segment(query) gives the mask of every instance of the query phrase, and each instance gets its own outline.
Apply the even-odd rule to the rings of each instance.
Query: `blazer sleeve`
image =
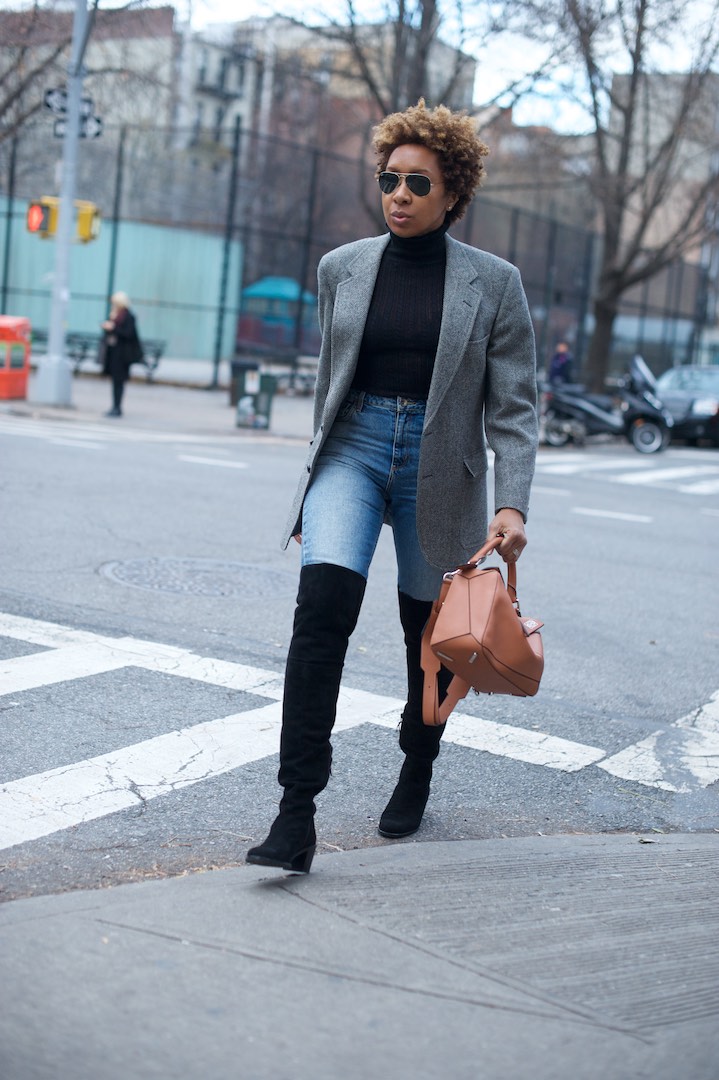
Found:
[[[489,445],[495,454],[495,512],[502,508],[519,509],[526,522],[538,441],[536,361],[534,334],[527,301],[518,270],[512,266],[495,318],[487,350],[485,396],[485,429]]]
[[[315,388],[314,405],[314,432],[316,433],[320,424],[329,387],[331,370],[331,330],[335,291],[331,283],[327,255],[321,259],[318,268],[318,317],[321,336],[321,344]]]

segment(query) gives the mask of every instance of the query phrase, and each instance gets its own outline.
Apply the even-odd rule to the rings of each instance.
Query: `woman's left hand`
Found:
[[[506,563],[512,563],[516,562],[527,543],[523,517],[518,510],[510,508],[502,508],[496,515],[489,526],[487,538],[489,540],[501,535],[503,539],[497,550]]]

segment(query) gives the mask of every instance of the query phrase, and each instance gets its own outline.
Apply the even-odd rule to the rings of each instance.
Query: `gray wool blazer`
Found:
[[[536,359],[532,324],[518,269],[502,259],[447,237],[446,273],[441,327],[421,442],[417,502],[417,528],[422,551],[430,563],[446,571],[467,560],[484,542],[487,526],[487,442],[494,452],[494,507],[519,509],[526,520],[538,438],[536,403]],[[352,383],[365,324],[382,255],[389,235],[355,241],[325,254],[318,267],[319,316],[322,339],[314,406],[314,434],[283,537],[283,547],[301,528],[302,506],[318,455]]]

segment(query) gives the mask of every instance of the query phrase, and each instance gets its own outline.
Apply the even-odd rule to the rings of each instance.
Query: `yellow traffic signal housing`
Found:
[[[51,196],[43,196],[29,204],[26,219],[27,230],[46,238],[54,236],[57,229],[60,198]],[[75,200],[74,204],[76,220],[75,225],[75,240],[85,243],[95,239],[99,236],[101,216],[96,204],[83,200]]]
[[[85,243],[97,238],[100,230],[101,215],[96,205],[90,202],[81,200],[75,200],[76,216],[76,239],[81,242]]]
[[[50,196],[43,196],[29,204],[27,212],[26,223],[28,231],[39,234],[43,239],[53,236],[56,232],[58,216],[59,198]]]

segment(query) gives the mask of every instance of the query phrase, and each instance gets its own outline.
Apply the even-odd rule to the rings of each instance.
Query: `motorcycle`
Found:
[[[540,416],[544,443],[560,448],[570,441],[582,446],[588,436],[604,434],[626,437],[638,452],[647,454],[664,450],[670,441],[673,418],[655,393],[656,381],[641,355],[631,359],[629,372],[620,380],[615,395],[590,394],[579,384],[543,384]]]

